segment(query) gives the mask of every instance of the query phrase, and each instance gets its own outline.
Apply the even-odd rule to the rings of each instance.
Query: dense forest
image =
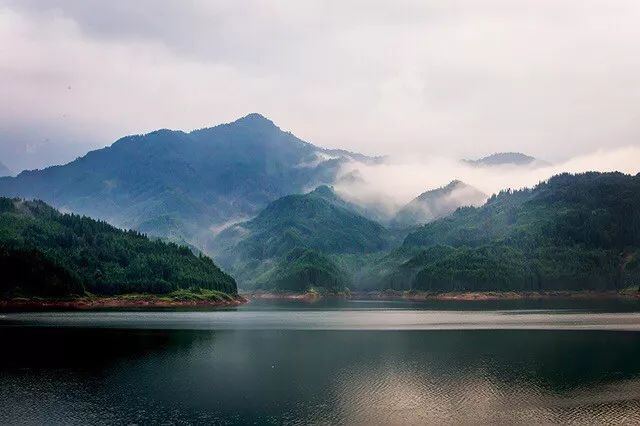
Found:
[[[556,290],[614,290],[640,285],[640,177],[614,173],[586,173],[577,175],[561,174],[532,188],[503,191],[490,197],[482,207],[462,207],[449,215],[416,228],[409,234],[389,230],[359,214],[358,208],[341,199],[329,187],[320,187],[307,194],[286,196],[269,204],[255,219],[231,227],[221,233],[216,241],[223,252],[217,257],[248,288],[303,290],[311,286],[376,290],[471,291],[507,290],[520,291]]]
[[[235,225],[222,232],[214,241],[219,250],[216,257],[246,288],[280,288],[284,286],[289,290],[304,290],[310,287],[326,287],[334,289],[345,286],[348,281],[347,274],[328,256],[333,255],[359,255],[387,250],[393,246],[394,235],[381,225],[357,213],[355,207],[339,197],[328,186],[321,186],[308,193],[285,196],[271,203],[252,220]]]
[[[256,278],[253,286],[258,289],[285,291],[304,291],[312,288],[331,292],[340,291],[347,289],[350,281],[347,274],[326,256],[312,250],[297,248],[292,250],[285,256],[279,260],[275,268]]]
[[[565,174],[557,175],[533,188],[515,191],[505,190],[491,197],[484,206],[477,208],[461,208],[451,215],[423,226],[407,236],[402,247],[381,260],[368,277],[375,286],[435,291],[500,290],[615,290],[640,284],[640,175],[631,176],[620,173],[586,173],[577,175]]]
[[[345,289],[451,291],[619,290],[640,285],[640,175],[592,172],[577,175],[561,174],[528,189],[503,191],[494,195],[482,207],[464,207],[447,216],[408,231],[389,230],[360,214],[357,207],[340,198],[330,187],[322,186],[307,194],[285,196],[271,203],[252,220],[234,225],[221,232],[214,240],[217,250],[214,257],[233,274],[245,288],[303,291],[312,287],[336,291]],[[237,293],[235,280],[221,271],[208,256],[196,255],[187,247],[150,239],[136,231],[124,231],[90,218],[60,213],[42,202],[0,198],[0,265],[3,277],[0,294],[56,296],[88,292],[101,295],[137,292],[164,293],[179,289],[198,288]]]
[[[100,295],[131,293],[166,293],[179,289],[194,288],[215,290],[231,294],[237,293],[235,280],[220,270],[209,257],[194,254],[186,247],[151,239],[135,231],[123,231],[103,222],[72,214],[63,214],[41,201],[25,201],[18,199],[0,198],[0,269],[2,277],[0,281],[0,296],[53,296],[78,295],[87,292]]]

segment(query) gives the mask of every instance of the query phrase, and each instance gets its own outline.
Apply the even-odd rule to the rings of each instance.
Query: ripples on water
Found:
[[[640,322],[638,314],[627,312],[594,315],[583,311],[495,311],[487,312],[417,311],[413,308],[403,311],[342,310],[246,309],[231,312],[89,313],[65,314],[4,314],[0,321],[0,363],[0,424],[174,423],[371,424],[480,423],[640,423],[640,336],[629,328]],[[566,330],[586,321],[593,330]],[[521,329],[527,322],[548,330]],[[395,331],[380,329],[391,320]],[[476,328],[501,328],[495,324],[509,325],[510,330]],[[597,330],[605,326],[618,331]],[[235,326],[225,321],[230,316]]]

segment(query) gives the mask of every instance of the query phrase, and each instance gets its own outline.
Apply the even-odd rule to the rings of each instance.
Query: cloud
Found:
[[[634,175],[640,172],[640,147],[631,146],[619,148],[598,150],[589,154],[577,156],[569,160],[542,167],[514,166],[505,166],[478,168],[452,158],[440,157],[425,158],[417,161],[390,158],[380,164],[365,164],[357,162],[351,162],[345,165],[340,172],[342,176],[356,173],[360,179],[338,179],[334,187],[340,195],[353,202],[365,205],[376,206],[390,216],[412,199],[424,191],[444,186],[453,180],[458,179],[488,194],[496,193],[504,189],[519,189],[536,185],[554,175],[565,172],[576,173],[591,171],[619,171]]]
[[[496,151],[522,151],[544,159],[555,161],[600,149],[638,144],[639,132],[640,58],[636,53],[640,30],[640,2],[627,0],[610,3],[585,0],[562,0],[553,2],[496,0],[479,3],[470,0],[434,1],[360,1],[338,2],[310,1],[137,1],[53,0],[45,2],[0,0],[0,140],[0,154],[12,168],[33,167],[70,159],[92,148],[106,145],[121,136],[166,127],[187,130],[229,121],[256,110],[304,139],[325,147],[338,147],[366,153],[417,156],[477,157]]]

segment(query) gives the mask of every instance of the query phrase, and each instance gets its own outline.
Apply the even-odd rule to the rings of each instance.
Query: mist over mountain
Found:
[[[0,177],[9,176],[11,176],[13,173],[6,165],[1,162],[0,163]]]
[[[392,248],[395,236],[378,223],[358,214],[354,206],[338,197],[332,189],[326,186],[322,186],[306,194],[289,195],[272,202],[252,220],[234,225],[221,232],[212,243],[210,251],[216,253],[216,259],[229,271],[240,280],[241,285],[252,285],[265,279],[261,275],[274,273],[273,268],[277,268],[289,255],[293,250],[312,250],[314,255],[305,254],[307,264],[313,259],[320,260],[327,265],[332,262],[323,256],[336,255],[360,255],[379,252]],[[325,270],[338,270],[334,265]],[[301,257],[299,252],[295,259]]]
[[[203,247],[219,227],[242,218],[251,217],[270,202],[285,195],[303,192],[320,184],[333,182],[340,165],[345,161],[369,162],[375,159],[341,150],[326,150],[305,142],[288,132],[283,131],[267,118],[254,113],[228,124],[186,132],[163,129],[146,134],[124,137],[108,147],[91,152],[68,164],[20,173],[16,178],[0,178],[0,195],[42,199],[60,209],[103,219],[114,225]]]
[[[454,180],[447,185],[436,189],[427,191],[421,194],[398,211],[390,224],[395,227],[408,227],[427,223],[441,217],[448,215],[460,207],[467,206],[478,206],[484,203],[488,197],[486,194],[472,186],[458,180]]]
[[[640,175],[631,176],[620,173],[592,173],[576,174],[560,174],[532,188],[515,191],[505,190],[493,196],[480,208],[463,208],[446,217],[423,226],[407,236],[401,248],[394,251],[371,267],[371,273],[363,283],[379,287],[436,291],[497,290],[617,290],[636,284],[640,278]]]
[[[486,167],[510,165],[513,166],[545,166],[550,164],[546,162],[525,154],[517,152],[502,152],[500,153],[495,153],[479,159],[473,160],[466,159],[462,161],[476,167]]]
[[[183,244],[210,255],[245,288],[275,288],[303,290],[312,286],[339,288],[364,285],[380,288],[413,288],[417,274],[427,263],[418,256],[426,249],[429,261],[454,253],[449,250],[408,243],[399,248],[407,234],[420,224],[439,223],[452,213],[457,218],[459,207],[480,205],[491,194],[503,189],[529,187],[563,171],[618,170],[629,172],[637,169],[639,150],[631,148],[596,153],[551,166],[541,167],[510,165],[479,167],[450,158],[415,159],[405,163],[393,157],[371,157],[338,149],[324,149],[303,141],[259,114],[250,114],[234,122],[189,132],[161,130],[142,135],[124,137],[108,147],[91,152],[69,164],[19,173],[17,177],[0,177],[0,195],[42,199],[63,211],[84,214],[112,224]],[[409,261],[410,269],[400,266]],[[415,233],[406,240],[416,239]],[[425,192],[425,188],[439,188]]]

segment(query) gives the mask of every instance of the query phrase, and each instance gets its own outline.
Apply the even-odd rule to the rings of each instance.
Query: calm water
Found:
[[[432,303],[328,301],[312,304],[289,302],[258,302],[230,311],[101,312],[0,314],[0,424],[85,424],[89,423],[232,424],[391,424],[460,423],[640,423],[640,331],[640,304],[627,302],[534,302]]]

